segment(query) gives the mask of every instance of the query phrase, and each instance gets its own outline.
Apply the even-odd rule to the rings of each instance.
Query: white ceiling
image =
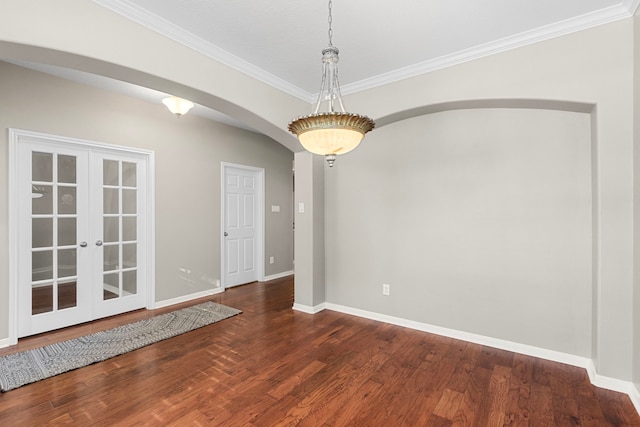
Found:
[[[340,49],[340,81],[344,93],[374,86],[526,44],[568,33],[633,15],[640,0],[407,0],[385,1],[359,0],[334,0],[332,8],[333,22],[333,44]],[[324,0],[94,0],[98,3],[260,79],[302,98],[312,100],[320,85],[321,50],[328,45],[328,1]]]
[[[521,46],[632,16],[640,5],[640,0],[400,0],[392,1],[350,0],[333,0],[333,44],[340,49],[340,81],[343,94],[369,88]],[[93,0],[94,2],[269,84],[312,103],[319,88],[321,74],[321,50],[328,45],[328,0]],[[20,64],[93,85],[157,101],[163,94],[145,91],[123,83],[58,68]],[[244,127],[230,118],[199,106],[194,113],[237,126]]]

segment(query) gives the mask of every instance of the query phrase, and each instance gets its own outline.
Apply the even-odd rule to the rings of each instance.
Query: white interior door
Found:
[[[263,170],[235,165],[223,165],[223,272],[224,286],[229,287],[252,282],[261,279],[263,266],[262,252],[263,192]]]
[[[91,208],[94,251],[92,270],[94,277],[93,282],[99,284],[92,294],[94,318],[104,317],[144,307],[146,300],[146,262],[145,258],[147,239],[145,223],[147,214],[145,202],[147,189],[145,185],[146,163],[140,157],[121,153],[113,153],[93,152],[92,159],[93,182],[99,183],[94,190],[97,197]]]
[[[17,265],[17,271],[10,274],[17,287],[10,295],[16,294],[17,315],[10,317],[10,328],[20,337],[39,333],[145,307],[150,286],[150,269],[152,265],[150,247],[152,239],[148,222],[150,217],[148,186],[148,153],[136,153],[111,147],[14,130],[11,134],[11,146],[16,155],[12,157],[12,175],[15,186],[11,199],[16,201],[16,209],[11,217],[18,230],[14,235],[15,252],[12,256],[11,265]]]
[[[20,166],[19,187],[19,260],[20,279],[18,299],[20,303],[19,336],[30,335],[87,321],[91,316],[91,279],[90,260],[91,254],[81,242],[89,238],[89,193],[87,180],[82,178],[88,174],[89,154],[85,151],[35,142],[21,144],[18,154]]]

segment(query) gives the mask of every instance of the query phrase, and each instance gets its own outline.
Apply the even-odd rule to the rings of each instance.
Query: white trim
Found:
[[[555,351],[509,341],[442,327],[419,322],[349,307],[330,303],[325,304],[327,309],[382,322],[435,334],[469,342],[501,349],[544,359],[586,368],[589,366],[590,359],[565,353]]]
[[[302,306],[296,307],[295,303],[293,309],[313,314],[326,309],[373,320],[447,337],[539,358],[583,368],[587,371],[591,383],[595,386],[606,389],[627,394],[630,398],[636,410],[640,415],[640,392],[635,384],[631,382],[604,376],[597,374],[593,360],[588,358],[500,339],[480,335],[437,326],[396,317],[345,306],[329,303],[324,303],[314,307]]]
[[[635,383],[608,377],[597,374],[593,361],[590,360],[589,366],[587,367],[587,371],[590,381],[594,386],[626,394],[628,395],[638,414],[640,414],[640,391]]]
[[[226,271],[225,267],[226,259],[226,252],[224,235],[225,231],[225,226],[224,222],[225,218],[226,202],[226,187],[225,178],[226,168],[235,168],[255,172],[257,173],[258,182],[257,191],[258,204],[256,202],[256,207],[259,218],[257,222],[258,229],[256,233],[259,239],[256,256],[257,261],[257,281],[265,281],[264,273],[265,269],[265,262],[264,258],[266,237],[265,232],[265,169],[251,166],[226,162],[221,162],[220,173],[221,171],[220,192],[221,199],[220,202],[220,251],[220,279],[222,289],[226,289]]]
[[[529,31],[432,59],[413,65],[342,86],[341,91],[344,96],[426,73],[550,39],[633,16],[638,8],[640,0],[626,0],[619,4]],[[311,103],[317,98],[317,94],[312,94],[224,50],[219,47],[188,32],[174,24],[142,8],[121,0],[92,0],[96,3],[133,21],[236,70],[253,77],[262,82],[302,100]]]
[[[633,15],[627,7],[620,4],[535,29],[501,39],[421,62],[407,67],[341,86],[341,94],[346,95],[370,89],[420,75],[518,48],[601,25],[627,18]],[[637,4],[639,0],[630,0]]]
[[[18,151],[17,147],[18,139],[18,134],[15,130],[10,128],[8,131],[8,141],[9,145],[8,150],[9,155],[8,159],[9,165],[8,187],[9,203],[8,215],[9,233],[9,274],[8,323],[8,345],[15,345],[18,341],[18,290],[16,285],[18,278],[18,238],[17,227],[11,225],[17,224],[18,216],[17,208],[18,206],[18,193],[15,187],[18,180],[18,173],[17,169],[18,157]]]
[[[310,93],[278,77],[217,46],[154,14],[134,4],[120,0],[93,0],[94,2],[139,24],[223,64],[293,96],[308,102],[313,102],[314,96]]]
[[[71,144],[74,146],[80,146],[95,149],[103,149],[111,151],[118,151],[135,155],[140,155],[153,156],[155,152],[146,149],[106,143],[70,137],[31,131],[15,128],[9,128],[10,135],[14,134],[18,136],[29,138],[34,138],[42,141],[60,144]]]
[[[4,348],[14,344],[11,344],[9,339],[7,338],[5,339],[0,339],[0,348]]]
[[[263,281],[269,281],[293,275],[295,271],[292,270],[270,275],[269,276],[265,276]]]
[[[147,261],[150,267],[148,273],[149,281],[149,285],[147,289],[147,296],[146,307],[150,309],[155,306],[156,283],[156,201],[155,174],[155,151],[149,151],[147,157],[147,173],[148,181],[146,182],[147,190],[147,205],[149,209],[149,215],[147,223],[148,250],[147,257]]]
[[[105,143],[14,128],[8,128],[9,150],[9,190],[9,308],[9,345],[15,345],[18,341],[18,323],[19,319],[18,304],[18,239],[16,226],[18,219],[18,193],[15,188],[18,177],[17,165],[18,157],[18,143],[20,139],[33,140],[40,142],[48,142],[63,146],[67,145],[73,148],[83,148],[88,150],[97,151],[103,150],[143,157],[147,165],[147,208],[149,217],[147,223],[147,235],[148,241],[146,257],[148,264],[146,273],[149,279],[145,290],[147,294],[146,307],[151,309],[155,295],[155,169],[155,154],[152,150]]]
[[[303,312],[309,314],[315,314],[324,310],[328,308],[326,303],[323,303],[313,307],[301,304],[295,303],[294,303],[292,308],[297,311]]]
[[[166,307],[186,302],[193,300],[210,296],[224,292],[224,289],[220,288],[215,288],[210,290],[199,292],[183,296],[161,301],[155,303],[153,309],[157,309]]]
[[[629,396],[637,412],[640,414],[640,390],[639,386],[635,384],[631,384],[631,390],[629,394]]]
[[[630,395],[632,388],[633,384],[631,382],[617,379],[600,375],[596,371],[595,366],[592,360],[589,360],[588,366],[586,368],[591,383],[596,386],[602,388],[618,392],[625,393]]]
[[[637,12],[640,5],[640,0],[624,0],[623,5],[624,3],[624,7],[626,7],[630,14],[631,15],[635,15]]]

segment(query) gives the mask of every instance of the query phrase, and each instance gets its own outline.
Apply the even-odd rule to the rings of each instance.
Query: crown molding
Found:
[[[624,3],[549,25],[491,42],[422,62],[417,64],[359,81],[341,86],[342,94],[348,94],[355,93],[449,67],[536,43],[612,22],[633,16],[640,4],[640,0],[625,0]]]
[[[628,10],[630,15],[635,15],[638,11],[638,9],[640,5],[640,0],[624,0],[623,4]]]
[[[205,55],[219,62],[273,87],[305,101],[312,102],[313,98],[312,94],[250,63],[203,39],[156,15],[136,6],[120,0],[91,0],[95,3],[127,18],[164,36]]]
[[[640,5],[640,0],[623,0],[620,4],[515,35],[432,59],[410,66],[341,86],[342,95],[347,95],[370,89],[445,68],[554,38],[630,17],[636,13]],[[91,0],[96,3],[213,59],[273,87],[307,102],[312,103],[317,97],[317,93],[311,93],[296,86],[188,32],[166,20],[143,9],[122,0]]]

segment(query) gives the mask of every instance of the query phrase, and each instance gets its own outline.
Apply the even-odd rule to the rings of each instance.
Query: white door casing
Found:
[[[264,279],[264,169],[232,164],[223,162],[221,166],[221,243],[221,266],[222,286],[225,288]]]
[[[153,152],[14,129],[9,129],[9,242],[10,246],[9,265],[9,344],[16,344],[18,337],[46,331],[142,307],[152,308],[154,299],[153,170]],[[35,287],[49,287],[54,296],[50,308],[36,312],[31,300]],[[57,307],[57,282],[77,287],[77,301],[69,306]],[[37,176],[32,173],[32,161],[49,165],[51,178]],[[76,167],[65,166],[72,178],[59,178],[62,160]],[[112,167],[111,182],[104,182],[108,175],[103,169],[103,164]],[[36,253],[45,254],[43,268],[33,270],[39,266]],[[103,212],[105,200],[111,204],[113,212]],[[41,201],[45,206],[54,205],[51,212],[38,207]],[[116,260],[114,268],[106,268],[111,260]],[[110,248],[110,256],[105,256],[105,248]],[[104,290],[108,288],[117,292],[107,294]],[[64,239],[61,230],[69,234]]]

